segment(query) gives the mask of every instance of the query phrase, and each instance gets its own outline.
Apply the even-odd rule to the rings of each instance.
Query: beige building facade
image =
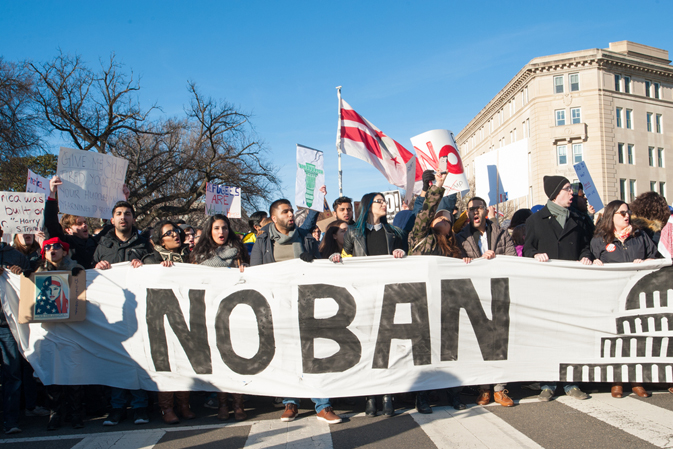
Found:
[[[562,175],[573,181],[578,180],[572,165],[585,161],[604,204],[619,198],[629,201],[642,192],[654,190],[666,196],[673,182],[673,70],[667,51],[627,41],[610,43],[608,49],[594,49],[534,58],[478,113],[456,137],[468,178],[474,175],[474,159],[481,155],[524,138],[528,139],[528,166],[521,166],[521,174],[529,173],[529,196],[517,200],[517,206],[522,207],[546,203],[542,180],[544,175]]]

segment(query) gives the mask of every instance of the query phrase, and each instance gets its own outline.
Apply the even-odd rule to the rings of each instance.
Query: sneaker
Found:
[[[547,402],[550,401],[554,394],[554,392],[550,389],[543,389],[539,395],[538,394],[538,399],[543,402]]]
[[[116,425],[125,418],[125,410],[120,408],[114,408],[109,414],[103,423],[104,426],[114,426]]]
[[[134,424],[138,425],[141,424],[145,424],[149,423],[149,419],[146,408],[144,407],[139,407],[141,408],[134,409]]]
[[[589,398],[589,396],[585,393],[580,390],[577,386],[575,386],[571,388],[566,392],[566,395],[574,398],[580,400],[584,400]]]
[[[498,403],[503,406],[508,407],[514,406],[514,403],[512,399],[507,395],[508,391],[508,390],[504,389],[504,390],[494,392],[494,401]]]
[[[337,415],[333,413],[332,407],[326,407],[320,411],[317,415],[318,420],[326,422],[329,424],[334,424],[341,423],[342,419]]]
[[[534,383],[533,383],[526,385],[522,385],[521,388],[523,389],[527,389],[533,391],[541,391],[541,384],[538,382]]]
[[[49,416],[50,412],[49,410],[45,408],[40,406],[35,406],[32,410],[28,409],[25,410],[25,416],[28,417],[40,417]]]
[[[15,426],[14,426],[4,432],[6,434],[11,435],[9,434],[14,434],[21,433],[22,431],[19,427]]]
[[[213,409],[219,409],[219,402],[217,398],[216,393],[215,395],[211,395],[204,404],[205,409],[206,408]]]
[[[285,405],[285,410],[280,419],[283,422],[288,422],[293,421],[296,417],[298,413],[298,406],[295,404],[290,403]]]

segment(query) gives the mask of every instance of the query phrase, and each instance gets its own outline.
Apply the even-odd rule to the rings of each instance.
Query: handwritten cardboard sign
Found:
[[[85,151],[61,147],[59,152],[57,172],[63,183],[58,189],[59,211],[64,213],[87,217],[106,218],[111,217],[114,204],[119,201],[124,199],[123,188],[129,161],[109,155],[102,154],[92,151]]]
[[[604,206],[599,194],[594,184],[591,176],[585,162],[583,161],[573,166],[580,181],[582,183],[584,192],[590,205],[594,207],[595,211],[600,211]]]
[[[26,188],[26,193],[43,193],[48,197],[50,192],[49,185],[49,179],[48,179],[37,174],[28,169],[28,174]]]
[[[46,198],[44,194],[40,193],[6,192],[0,192],[0,225],[5,234],[30,233],[35,233],[42,230],[44,219],[44,209]]]
[[[241,218],[241,191],[239,187],[222,186],[210,183],[206,183],[206,215],[223,214],[230,218]]]

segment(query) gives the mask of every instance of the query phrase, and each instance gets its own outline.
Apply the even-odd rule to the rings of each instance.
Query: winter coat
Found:
[[[0,242],[0,267],[7,268],[13,266],[17,266],[24,270],[30,270],[31,266],[29,260],[25,255],[8,244],[4,242]],[[8,325],[4,311],[0,316],[0,327],[7,327]]]
[[[190,255],[188,245],[183,245],[177,252],[173,252],[164,248],[161,246],[155,246],[154,251],[144,256],[141,260],[144,264],[159,264],[164,261],[171,261],[177,263],[187,263]]]
[[[136,228],[133,227],[130,239],[125,242],[120,241],[116,236],[114,226],[107,231],[101,232],[102,236],[94,254],[93,263],[96,264],[101,261],[106,261],[111,264],[115,263],[131,261],[135,259],[142,260],[143,257],[153,252],[154,250],[148,239],[139,235]]]
[[[364,256],[368,256],[367,251],[367,246],[365,236],[360,234],[355,226],[349,226],[349,227],[344,236],[344,244],[342,252],[347,256],[359,257]],[[383,223],[388,250],[387,254],[390,256],[395,249],[403,249],[403,235],[402,231],[386,223]]]
[[[42,260],[36,270],[36,272],[55,271],[71,271],[76,268],[84,270],[84,267],[68,256],[70,255],[65,255],[57,265],[52,264],[51,262],[45,259]]]
[[[663,225],[659,220],[650,220],[642,217],[632,216],[631,221],[632,227],[641,229],[644,233],[648,235],[655,245],[658,245],[660,238]],[[657,256],[661,258],[661,255]]]
[[[593,224],[586,215],[582,216],[571,209],[563,229],[553,216],[547,206],[545,206],[526,220],[526,237],[524,247],[524,257],[533,257],[537,254],[546,253],[550,259],[570,260],[577,261],[585,257],[593,259],[590,248],[590,243],[594,230]]]
[[[258,235],[252,249],[250,266],[254,266],[271,263],[275,263],[273,244],[269,234],[269,226],[276,226],[273,222],[262,228],[262,233]],[[303,241],[303,246],[305,251],[310,253],[317,259],[322,258],[319,249],[319,244],[312,235],[311,231],[297,226],[295,230]]]
[[[488,230],[486,231],[489,239],[489,248],[493,250],[496,255],[501,255],[518,256],[513,242],[507,230],[501,228],[497,222],[486,219],[487,226]],[[483,255],[479,248],[478,242],[475,239],[474,230],[469,224],[456,235],[457,242],[462,248],[468,258],[476,259]]]
[[[602,237],[594,237],[591,241],[591,251],[595,259],[598,259],[605,263],[632,262],[637,259],[645,260],[655,258],[657,254],[657,248],[647,234],[637,228],[623,243],[619,239],[615,238],[611,244],[606,244]]]
[[[445,190],[443,187],[431,186],[427,192],[426,197],[416,215],[415,221],[411,232],[409,236],[409,255],[441,255],[439,251],[435,235],[431,229],[431,225]]]

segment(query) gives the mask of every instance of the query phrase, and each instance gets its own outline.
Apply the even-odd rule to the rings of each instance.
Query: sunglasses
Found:
[[[386,201],[382,199],[376,199],[372,201],[374,202],[372,203],[385,204],[386,204]]]
[[[615,212],[615,215],[619,214],[623,216],[621,217],[626,217],[628,214],[629,216],[633,213],[632,212],[631,210],[627,210],[625,211],[619,211]]]
[[[167,237],[168,236],[179,235],[179,231],[175,229],[172,229],[165,232],[165,233],[161,235],[161,238]]]
[[[62,249],[62,245],[59,243],[55,243],[53,244],[48,244],[44,246],[44,249],[45,251],[56,250]]]
[[[479,211],[481,211],[485,209],[483,206],[476,206],[468,208],[469,213],[470,212],[475,213]]]

